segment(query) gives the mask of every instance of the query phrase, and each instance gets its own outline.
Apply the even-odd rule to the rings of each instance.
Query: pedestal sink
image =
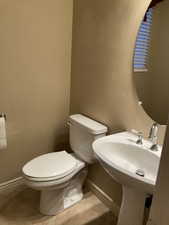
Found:
[[[122,132],[116,134],[110,135],[99,139],[94,142],[93,145],[94,154],[101,164],[106,171],[118,182],[122,184],[123,190],[123,194],[122,203],[121,207],[118,221],[118,225],[142,225],[144,212],[145,201],[148,194],[153,194],[157,176],[161,154],[161,149],[157,152],[153,152],[150,150],[151,142],[143,139],[143,145],[136,144],[137,136],[130,132]]]

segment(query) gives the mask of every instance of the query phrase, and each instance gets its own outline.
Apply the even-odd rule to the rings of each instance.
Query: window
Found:
[[[138,72],[141,71],[141,72],[145,71],[146,72],[148,70],[147,65],[148,67],[148,62],[149,52],[151,29],[152,25],[152,21],[153,9],[151,8],[149,8],[145,15],[145,17],[140,26],[136,41],[136,44],[134,52],[134,60],[133,64],[134,68],[134,72]]]

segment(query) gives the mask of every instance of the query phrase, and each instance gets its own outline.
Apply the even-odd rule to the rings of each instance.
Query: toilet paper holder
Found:
[[[4,117],[6,121],[6,117],[7,118],[5,113],[0,113],[0,118]]]

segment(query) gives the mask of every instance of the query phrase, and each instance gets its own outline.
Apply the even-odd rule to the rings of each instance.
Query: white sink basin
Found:
[[[156,182],[161,154],[161,149],[157,152],[153,152],[150,150],[151,142],[144,140],[142,145],[136,144],[137,136],[132,133],[128,132],[124,132],[104,137],[97,140],[93,143],[93,149],[96,156],[99,161],[103,167],[115,180],[123,185],[123,198],[122,207],[121,207],[118,225],[141,225],[143,217],[144,205],[147,194],[153,194],[154,189]]]

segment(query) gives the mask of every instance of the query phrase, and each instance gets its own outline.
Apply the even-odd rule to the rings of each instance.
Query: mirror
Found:
[[[148,44],[144,50],[144,60],[141,62],[145,65],[140,65],[135,57],[136,51],[136,46],[134,53],[134,79],[139,100],[147,114],[155,121],[162,125],[167,124],[167,120],[169,109],[169,0],[156,0],[156,4],[153,4],[152,10],[151,14],[146,17],[146,14],[142,23],[148,21],[150,27],[148,32],[150,31],[148,39]],[[135,68],[135,66],[144,66],[144,68]],[[137,45],[139,33],[141,28],[140,27],[138,34],[136,44]]]

